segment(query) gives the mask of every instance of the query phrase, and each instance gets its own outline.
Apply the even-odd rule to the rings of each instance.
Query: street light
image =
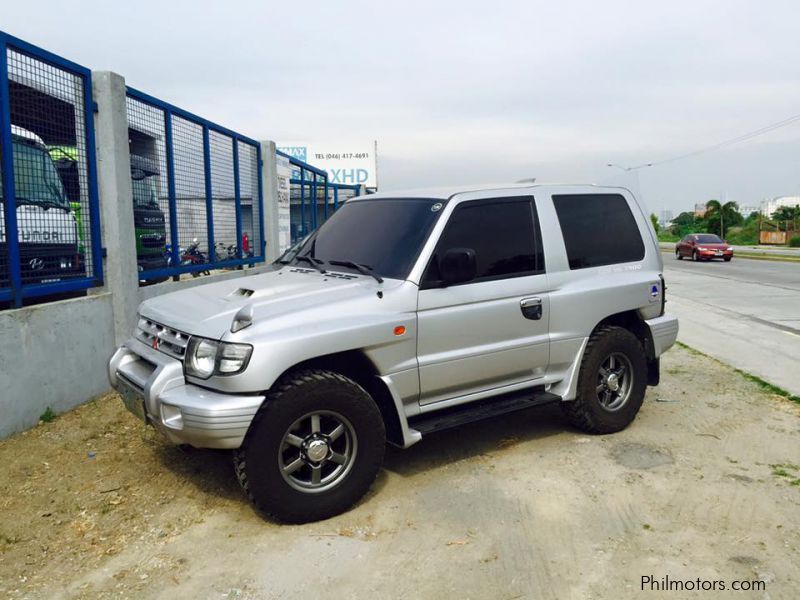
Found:
[[[641,200],[643,197],[639,176],[639,171],[640,169],[653,166],[652,162],[639,165],[627,167],[614,163],[607,163],[607,167],[617,168],[626,173],[632,173],[635,185],[635,193]]]
[[[640,165],[636,166],[626,167],[613,163],[607,163],[607,167],[611,167],[618,168],[626,172],[637,170],[642,168],[649,167],[653,166],[652,163],[647,163]]]

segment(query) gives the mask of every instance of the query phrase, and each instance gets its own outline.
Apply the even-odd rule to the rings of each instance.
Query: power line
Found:
[[[691,157],[716,150],[726,146],[746,141],[772,131],[792,124],[800,121],[800,113],[777,122],[758,129],[704,148],[659,161],[652,162],[641,166],[657,166]]]

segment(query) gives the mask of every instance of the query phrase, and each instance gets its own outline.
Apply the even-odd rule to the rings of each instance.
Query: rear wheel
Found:
[[[591,433],[605,434],[620,431],[632,422],[641,407],[646,390],[647,366],[642,345],[636,336],[626,329],[615,326],[604,326],[593,333],[585,350],[579,375],[576,400],[561,403],[568,420],[578,428]]]
[[[382,464],[385,448],[385,434],[383,421],[379,409],[367,392],[352,380],[337,373],[323,370],[303,370],[288,374],[271,391],[253,423],[242,447],[234,456],[235,470],[240,483],[258,509],[266,515],[283,522],[298,523],[321,520],[346,511],[365,494],[376,477]]]

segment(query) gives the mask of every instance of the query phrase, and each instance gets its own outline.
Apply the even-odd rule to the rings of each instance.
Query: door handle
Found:
[[[532,297],[528,298],[525,298],[520,301],[521,312],[526,319],[535,320],[541,319],[542,315],[542,299],[539,297]]]

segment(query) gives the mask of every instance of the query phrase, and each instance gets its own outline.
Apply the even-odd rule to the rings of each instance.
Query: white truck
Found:
[[[85,274],[82,249],[79,242],[78,225],[56,168],[45,144],[40,137],[28,130],[12,125],[13,158],[17,224],[22,284],[35,284],[61,281],[70,278],[80,277]],[[9,286],[10,272],[7,256],[6,221],[0,217],[0,288]],[[0,178],[0,215],[5,215],[5,195]]]

